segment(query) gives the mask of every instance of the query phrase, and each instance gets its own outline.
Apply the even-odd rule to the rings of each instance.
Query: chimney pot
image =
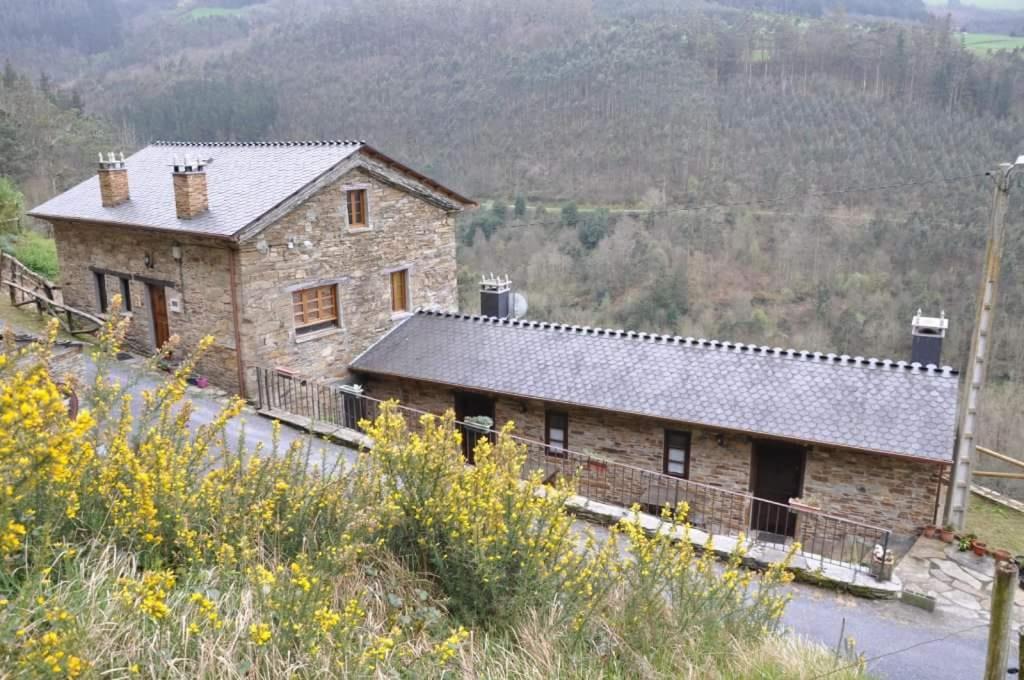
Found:
[[[176,214],[179,219],[192,219],[208,210],[208,194],[206,166],[211,160],[207,159],[190,158],[187,153],[180,159],[172,159],[172,169],[174,196]]]
[[[486,276],[482,276],[480,286],[480,299],[481,315],[503,319],[510,317],[511,305],[511,283],[509,277],[496,276],[490,274]]]
[[[101,202],[104,207],[115,207],[129,200],[129,187],[126,163],[122,152],[119,159],[115,158],[114,151],[109,151],[105,159],[103,152],[98,152],[98,170],[97,175],[100,187]]]
[[[943,311],[939,317],[926,317],[919,308],[912,321],[912,337],[911,362],[926,366],[930,364],[941,365],[941,354],[944,338],[948,329],[948,322]]]

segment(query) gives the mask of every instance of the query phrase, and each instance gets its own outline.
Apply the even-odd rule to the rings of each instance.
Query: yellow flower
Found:
[[[256,645],[260,646],[264,645],[271,640],[272,634],[269,625],[262,623],[251,625],[249,629],[250,638]]]

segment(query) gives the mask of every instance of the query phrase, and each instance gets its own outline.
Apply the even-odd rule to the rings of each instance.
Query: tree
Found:
[[[562,224],[572,227],[576,226],[579,220],[579,215],[577,206],[575,202],[568,202],[561,207],[561,218]]]
[[[23,196],[11,180],[6,177],[0,177],[0,231],[8,232],[16,230],[23,211]]]
[[[514,214],[517,219],[521,219],[525,217],[527,206],[525,198],[521,195],[517,195],[515,198],[514,207]]]
[[[2,79],[3,86],[8,89],[13,88],[17,81],[17,73],[9,60],[5,61]]]

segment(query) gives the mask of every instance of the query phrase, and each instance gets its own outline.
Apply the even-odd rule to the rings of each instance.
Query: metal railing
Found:
[[[833,565],[848,567],[872,566],[875,546],[881,546],[882,558],[873,562],[883,580],[889,578],[884,567],[889,552],[891,531],[809,508],[793,506],[694,481],[571,450],[553,448],[542,442],[516,435],[512,437],[526,448],[524,476],[540,470],[546,483],[561,477],[575,479],[577,494],[592,500],[628,508],[638,503],[645,511],[658,514],[663,506],[686,502],[689,507],[688,522],[694,527],[711,534],[734,537],[742,533],[757,545],[787,551],[795,541],[801,545],[796,553],[805,559],[810,570]],[[383,401],[362,394],[353,388],[300,377],[277,369],[255,368],[259,409],[271,412],[283,412],[319,423],[359,431],[359,420],[375,418]],[[479,437],[496,438],[497,432],[472,423],[456,422],[463,435],[464,453],[469,461]],[[410,423],[414,427],[423,411],[399,404],[399,410],[411,416]]]

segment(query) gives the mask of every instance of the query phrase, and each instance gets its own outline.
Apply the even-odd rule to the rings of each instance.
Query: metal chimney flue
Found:
[[[490,274],[482,276],[480,284],[480,301],[481,315],[489,317],[504,318],[509,317],[511,308],[511,282],[508,276],[503,277]]]
[[[911,363],[916,362],[924,366],[931,364],[941,366],[941,355],[944,338],[948,329],[948,321],[942,311],[939,317],[932,317],[924,316],[920,308],[912,321],[912,336]]]

